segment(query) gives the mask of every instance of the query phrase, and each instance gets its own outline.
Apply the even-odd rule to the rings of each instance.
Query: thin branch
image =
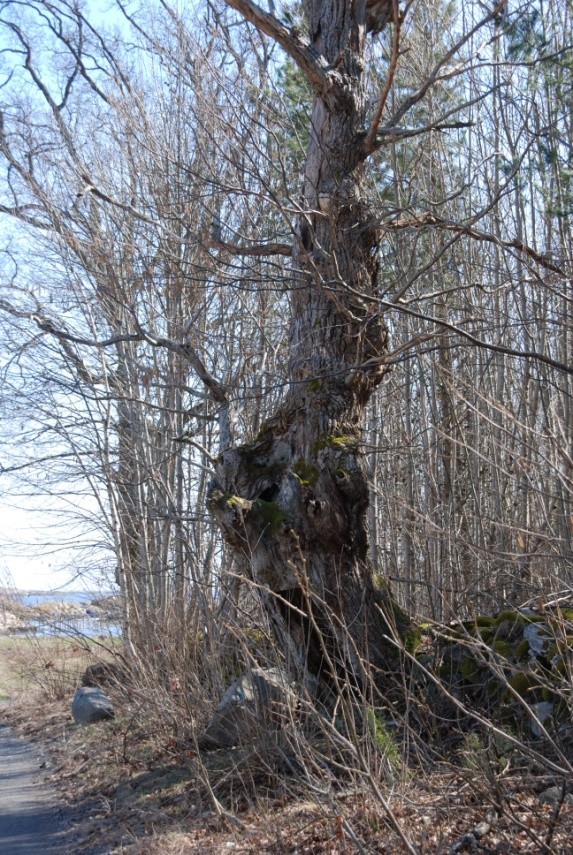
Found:
[[[216,239],[212,235],[202,243],[203,249],[221,249],[232,255],[242,257],[246,256],[253,257],[268,257],[278,255],[288,257],[292,256],[292,246],[288,244],[279,242],[271,243],[253,244],[249,246],[241,246]]]
[[[402,19],[399,13],[397,0],[391,0],[392,4],[392,13],[394,24],[395,24],[392,37],[392,49],[390,63],[388,69],[384,86],[376,107],[373,120],[365,141],[365,148],[367,153],[370,153],[374,144],[386,102],[393,84],[399,57],[399,49]]]
[[[403,139],[415,137],[426,133],[430,131],[441,131],[471,127],[475,123],[467,121],[461,121],[450,123],[440,123],[439,121],[434,124],[426,125],[422,127],[412,128],[396,126],[383,126],[378,128],[375,135],[375,139],[369,143],[367,138],[365,145],[367,150],[368,155],[385,145],[391,144]]]
[[[504,240],[490,233],[477,229],[472,226],[458,223],[440,217],[429,212],[408,218],[382,224],[381,230],[400,230],[408,228],[421,228],[427,226],[437,227],[478,240],[489,242],[507,248],[515,249],[529,257],[543,268],[562,276],[566,275],[565,271],[545,256],[539,253],[519,239]]]
[[[456,71],[445,74],[440,73],[444,67],[473,37],[483,27],[498,16],[506,4],[508,0],[500,0],[492,10],[470,30],[459,39],[444,55],[436,64],[420,88],[402,103],[392,118],[391,124],[395,125],[418,103],[422,100],[435,83],[453,77]]]
[[[478,347],[493,352],[516,357],[522,359],[526,359],[546,364],[562,372],[573,375],[573,366],[557,360],[537,351],[525,351],[506,346],[489,343],[466,331],[459,326],[437,317],[418,312],[401,304],[383,300],[379,300],[380,305],[387,309],[394,309],[417,319],[433,323],[458,335]],[[353,366],[354,371],[377,363],[384,364],[384,358],[369,360],[361,366]]]
[[[40,330],[53,336],[63,343],[68,342],[93,348],[105,348],[125,342],[145,342],[155,348],[163,348],[183,355],[189,362],[203,383],[209,390],[214,400],[223,404],[228,404],[227,388],[210,373],[195,349],[187,343],[182,343],[162,337],[156,337],[141,329],[134,333],[116,335],[100,340],[74,335],[61,328],[57,327],[51,319],[47,318],[39,312],[31,312],[18,309],[0,297],[0,310],[18,318],[32,320]]]

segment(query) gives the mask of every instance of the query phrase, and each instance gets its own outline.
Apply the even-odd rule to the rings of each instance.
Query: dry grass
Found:
[[[308,735],[292,720],[287,727],[291,742],[263,737],[255,747],[200,752],[196,740],[204,715],[174,681],[153,682],[153,675],[106,689],[115,705],[116,719],[88,727],[79,727],[71,720],[70,701],[79,675],[102,651],[67,639],[45,638],[38,639],[0,638],[0,690],[16,699],[4,714],[19,732],[42,745],[48,777],[72,811],[80,838],[70,854],[97,852],[101,855],[218,855],[231,852],[276,855],[317,855],[321,853],[400,853],[408,850],[423,855],[456,855],[460,853],[546,853],[550,855],[570,854],[573,835],[573,804],[543,805],[538,796],[549,787],[564,783],[514,746],[488,746],[487,737],[470,734],[437,760],[419,759],[388,772],[388,764],[380,763],[369,781],[367,771],[333,748],[334,734]]]
[[[116,720],[82,729],[71,722],[68,699],[51,700],[39,706],[29,694],[8,711],[12,724],[30,738],[41,742],[49,759],[49,778],[75,812],[83,836],[77,852],[89,852],[92,847],[101,852],[131,855],[222,855],[229,852],[310,855],[316,853],[400,853],[406,849],[371,791],[353,786],[349,777],[344,788],[326,777],[311,792],[300,775],[269,769],[270,748],[223,750],[200,756],[189,741],[177,741],[154,720],[147,720],[140,703],[133,704],[118,688],[109,690],[118,712]],[[441,763],[402,775],[392,783],[378,782],[389,807],[417,853],[443,855],[453,852],[540,853],[569,854],[573,832],[573,806],[564,803],[559,809],[540,803],[538,794],[556,781],[519,755],[501,766],[471,755],[481,750],[470,743],[458,754],[457,765]],[[485,824],[488,829],[460,849],[465,837]],[[215,807],[209,791],[215,792],[219,809]]]
[[[0,699],[14,699],[31,691],[40,690],[46,698],[67,697],[77,684],[79,678],[86,668],[100,653],[101,647],[92,642],[58,637],[10,636],[0,637]]]

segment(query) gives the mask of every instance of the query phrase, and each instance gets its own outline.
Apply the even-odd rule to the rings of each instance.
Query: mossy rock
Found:
[[[477,683],[480,675],[484,678],[483,669],[472,656],[467,655],[462,657],[460,664],[460,672],[466,682],[473,684]]]
[[[435,667],[436,673],[447,686],[456,690],[470,707],[481,711],[493,720],[517,728],[524,738],[532,735],[531,720],[516,694],[530,706],[544,701],[567,708],[567,698],[570,688],[570,676],[573,665],[573,633],[566,632],[567,624],[562,613],[554,611],[542,614],[505,609],[496,616],[482,616],[447,629],[451,638],[441,638],[438,643],[440,657]],[[563,721],[571,721],[570,710]]]
[[[505,659],[509,659],[513,656],[515,648],[509,643],[505,640],[500,638],[494,638],[491,647],[494,652]]]
[[[410,654],[414,655],[421,645],[421,631],[416,627],[406,630],[403,634],[402,638],[405,650]]]
[[[522,662],[530,658],[530,645],[528,639],[524,639],[517,644],[514,650],[514,655],[517,662]]]
[[[520,641],[524,628],[529,625],[543,621],[542,616],[526,614],[515,610],[504,610],[498,614],[495,619],[496,637],[513,641]]]
[[[499,626],[505,622],[522,625],[532,623],[542,622],[547,619],[543,615],[530,612],[524,612],[517,610],[507,609],[499,612],[494,619],[495,625]]]
[[[518,671],[508,678],[508,685],[519,695],[525,699],[531,696],[532,691],[540,689],[540,686],[538,681],[533,674],[521,671]]]
[[[474,624],[479,628],[483,628],[492,627],[496,625],[496,618],[492,616],[488,616],[482,615],[475,618]]]

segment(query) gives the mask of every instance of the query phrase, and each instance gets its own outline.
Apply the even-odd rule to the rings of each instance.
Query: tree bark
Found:
[[[366,99],[364,72],[366,4],[310,0],[306,9],[312,50],[332,72],[330,87],[317,84],[302,192],[302,204],[292,253],[293,263],[292,315],[289,344],[289,392],[278,412],[265,423],[254,442],[225,450],[219,459],[208,502],[228,544],[239,554],[247,574],[259,588],[279,634],[299,665],[322,680],[349,680],[360,687],[371,668],[379,685],[398,667],[397,647],[387,637],[404,640],[411,632],[409,617],[394,603],[387,584],[375,582],[368,557],[367,517],[368,487],[362,442],[366,404],[384,375],[388,341],[387,330],[376,304],[377,244],[375,221],[364,190]],[[245,13],[243,0],[231,3]],[[257,22],[251,2],[248,17]]]

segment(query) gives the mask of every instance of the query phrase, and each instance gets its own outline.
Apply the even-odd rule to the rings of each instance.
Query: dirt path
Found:
[[[5,855],[60,855],[67,851],[65,816],[58,806],[55,794],[43,781],[37,753],[32,745],[17,738],[2,721],[2,711],[0,706],[0,852]]]

